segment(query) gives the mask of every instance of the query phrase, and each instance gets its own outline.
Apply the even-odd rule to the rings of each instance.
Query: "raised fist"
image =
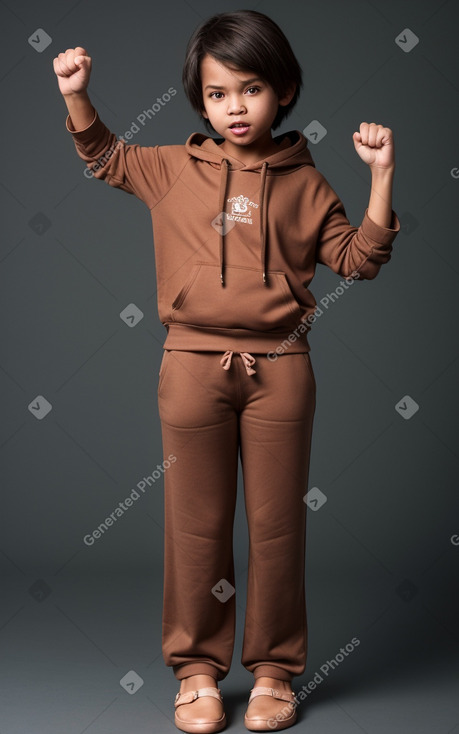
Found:
[[[92,62],[85,49],[81,47],[77,47],[74,49],[68,49],[53,59],[53,67],[58,79],[58,83],[60,91],[63,95],[67,95],[84,91],[88,87]]]

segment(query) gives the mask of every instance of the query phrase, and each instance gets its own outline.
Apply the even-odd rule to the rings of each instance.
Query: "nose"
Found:
[[[233,95],[228,98],[228,114],[240,114],[246,111],[246,109],[242,99],[237,95]]]

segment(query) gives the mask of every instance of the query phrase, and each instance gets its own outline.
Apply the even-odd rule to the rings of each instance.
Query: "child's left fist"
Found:
[[[353,139],[355,148],[362,160],[372,168],[378,169],[389,170],[395,168],[395,160],[392,130],[379,124],[362,122],[360,125],[360,132],[353,132]]]

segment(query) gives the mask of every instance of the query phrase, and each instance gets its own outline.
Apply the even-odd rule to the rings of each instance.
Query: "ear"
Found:
[[[201,110],[201,114],[203,118],[208,119],[208,114],[204,108]]]
[[[292,99],[295,93],[297,85],[293,81],[287,88],[285,94],[281,97],[279,99],[279,105],[284,106],[288,105]]]

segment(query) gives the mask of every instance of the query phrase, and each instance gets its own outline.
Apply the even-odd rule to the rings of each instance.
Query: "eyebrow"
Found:
[[[253,82],[258,82],[262,83],[262,80],[259,78],[252,78],[245,80],[241,81],[241,86],[245,86],[248,84],[255,83]],[[206,90],[210,88],[221,90],[226,88],[223,86],[208,84],[205,88]]]

